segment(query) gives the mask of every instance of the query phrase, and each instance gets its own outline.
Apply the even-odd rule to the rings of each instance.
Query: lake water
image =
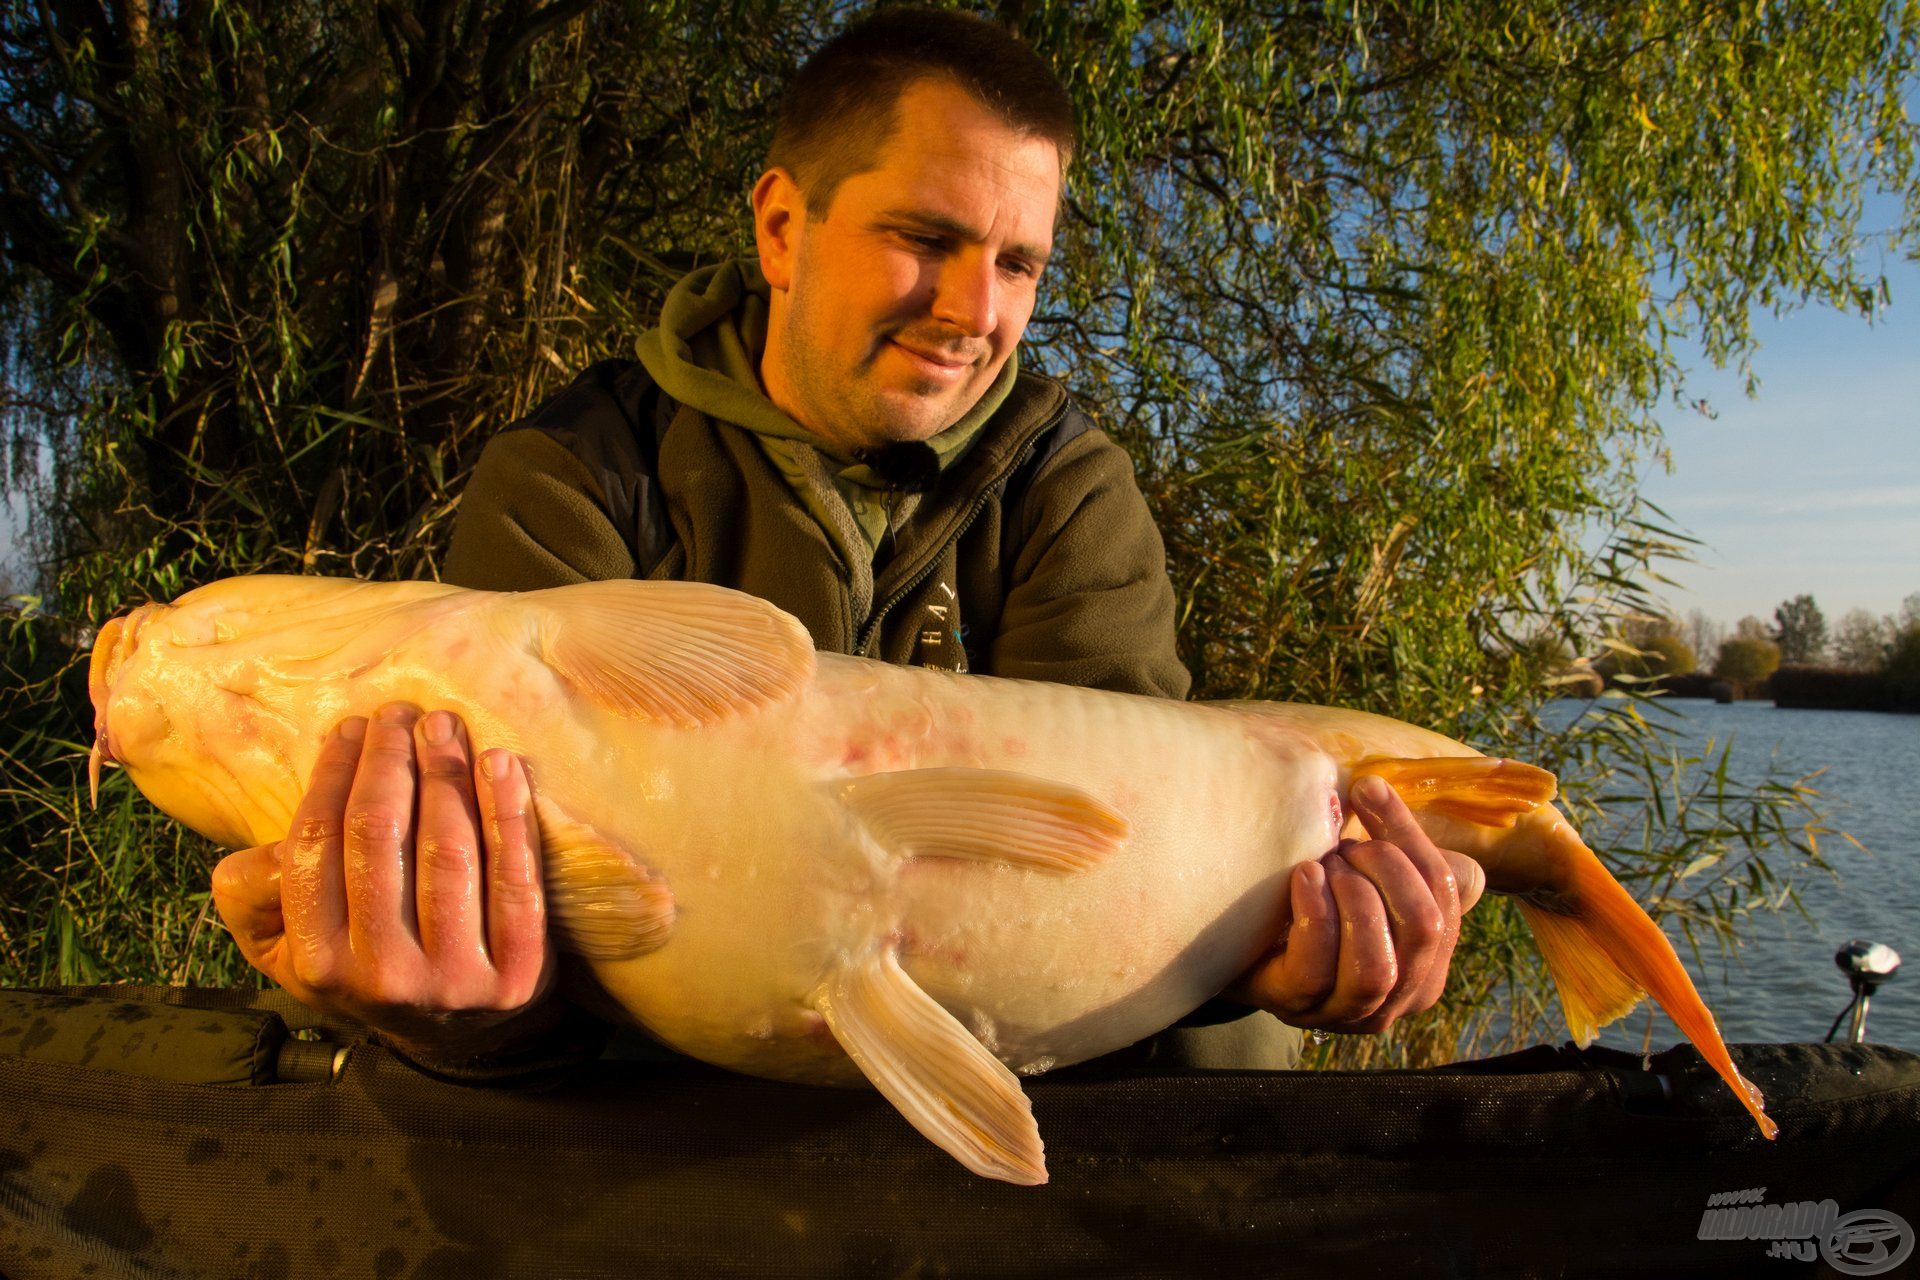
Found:
[[[1710,944],[1702,946],[1705,974],[1684,949],[1681,953],[1728,1041],[1819,1041],[1851,993],[1832,956],[1854,937],[1886,943],[1902,954],[1902,971],[1872,998],[1866,1029],[1867,1040],[1920,1052],[1920,716],[1845,711],[1783,710],[1763,702],[1727,704],[1675,699],[1664,704],[1679,712],[1683,740],[1697,747],[1732,744],[1732,776],[1757,780],[1772,756],[1788,778],[1827,768],[1816,781],[1829,824],[1856,837],[1866,853],[1837,837],[1822,837],[1820,849],[1839,876],[1811,873],[1798,882],[1810,919],[1791,909],[1749,917],[1745,945],[1729,960],[1722,960]],[[1641,1048],[1648,1021],[1644,1006],[1602,1033],[1601,1043],[1635,1051]],[[1655,1015],[1652,1038],[1656,1050],[1682,1038],[1664,1015]]]

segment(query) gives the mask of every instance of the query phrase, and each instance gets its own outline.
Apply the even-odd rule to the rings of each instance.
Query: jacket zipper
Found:
[[[1070,401],[1064,396],[1060,406],[1041,423],[1003,469],[982,486],[980,494],[954,531],[936,545],[923,565],[877,609],[873,610],[859,633],[854,651],[857,656],[868,656],[867,647],[889,612],[925,581],[937,564],[943,551],[962,537],[983,511],[996,487],[1016,469],[1025,458],[1034,440],[1052,428],[1064,417]]]

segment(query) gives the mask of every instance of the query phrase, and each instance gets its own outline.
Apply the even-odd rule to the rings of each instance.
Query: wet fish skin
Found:
[[[223,580],[101,628],[89,680],[96,708],[96,762],[117,761],[161,809],[230,848],[284,837],[328,728],[396,699],[460,714],[476,752],[503,746],[526,758],[536,779],[552,930],[625,1014],[680,1051],[732,1069],[793,1081],[875,1084],[920,1130],[980,1174],[1026,1184],[1045,1180],[1042,1147],[1017,1076],[1105,1054],[1171,1025],[1257,962],[1277,934],[1289,871],[1337,844],[1352,779],[1377,772],[1401,792],[1436,842],[1481,861],[1491,890],[1519,895],[1581,1039],[1653,992],[1768,1129],[1756,1092],[1739,1077],[1672,947],[1554,809],[1552,776],[1383,716],[1292,704],[1175,702],[1066,686],[916,669],[815,652],[798,621],[757,599],[705,584],[610,582],[507,595],[428,584],[263,576]]]

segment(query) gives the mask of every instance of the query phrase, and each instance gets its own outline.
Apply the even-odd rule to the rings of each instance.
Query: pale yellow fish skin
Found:
[[[398,699],[463,717],[475,751],[504,746],[527,758],[539,794],[628,851],[670,884],[678,912],[666,945],[634,960],[593,962],[594,977],[629,1016],[675,1048],[718,1065],[776,1079],[855,1084],[861,1078],[816,1011],[821,985],[847,961],[895,945],[905,971],[1015,1071],[1038,1071],[1108,1053],[1172,1024],[1246,970],[1276,941],[1288,871],[1337,843],[1351,767],[1363,758],[1477,755],[1452,739],[1378,716],[1299,705],[1182,703],[1043,683],[957,675],[820,653],[794,693],[693,729],[622,716],[583,696],[542,659],[536,593],[503,596],[430,584],[364,584],[325,579],[253,578],[222,581],[145,615],[130,651],[106,672],[103,715],[109,749],[157,805],[220,843],[239,848],[283,838],[328,728]],[[1090,870],[1064,875],[969,860],[905,857],[878,844],[839,798],[845,780],[879,772],[958,766],[1026,774],[1078,787],[1124,817],[1130,831],[1120,851]],[[1447,833],[1468,853],[1513,838],[1461,823]]]

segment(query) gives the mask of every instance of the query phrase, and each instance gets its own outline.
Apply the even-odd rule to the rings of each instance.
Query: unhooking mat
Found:
[[[1740,1067],[1765,1090],[1782,1135],[1768,1144],[1689,1046],[1652,1057],[1546,1048],[1437,1070],[1369,1073],[1068,1070],[1028,1081],[1053,1181],[1023,1189],[975,1178],[917,1134],[874,1092],[777,1085],[686,1063],[595,1060],[510,1089],[474,1087],[427,1077],[346,1024],[325,1022],[277,992],[124,987],[0,992],[0,1274],[16,1280],[128,1277],[1139,1276],[1863,1275],[1892,1259],[1920,1218],[1920,1057],[1882,1047],[1737,1045]]]

